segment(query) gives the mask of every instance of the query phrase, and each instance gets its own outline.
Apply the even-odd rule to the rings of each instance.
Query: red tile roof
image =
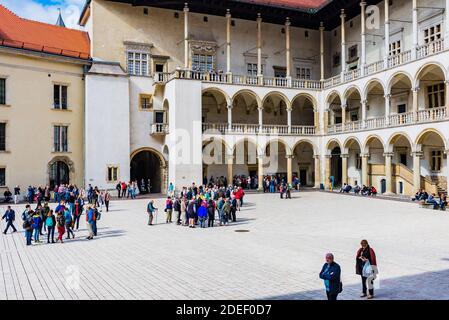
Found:
[[[243,2],[251,2],[260,5],[283,7],[300,10],[308,9],[312,9],[317,10],[328,4],[332,0],[240,0]]]
[[[90,42],[88,34],[85,32],[25,19],[19,17],[5,7],[0,4],[0,45],[5,46],[19,48],[77,58],[88,59],[90,55]]]

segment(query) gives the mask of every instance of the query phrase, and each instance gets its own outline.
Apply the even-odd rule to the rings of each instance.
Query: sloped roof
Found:
[[[0,4],[0,45],[53,54],[84,59],[89,59],[90,55],[90,42],[88,34],[82,31],[25,19],[19,17],[5,7]]]

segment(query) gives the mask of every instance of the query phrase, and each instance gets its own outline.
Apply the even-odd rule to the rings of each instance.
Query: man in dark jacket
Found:
[[[341,274],[341,269],[339,265],[334,261],[334,257],[332,253],[328,253],[326,256],[326,262],[323,266],[321,271],[319,277],[324,280],[325,287],[328,300],[337,300],[337,296],[342,290],[342,286],[340,278]]]
[[[17,230],[14,225],[15,217],[15,212],[12,208],[11,210],[11,206],[8,206],[7,209],[2,218],[2,220],[5,219],[6,221],[6,227],[3,233],[6,234],[10,226],[13,230],[13,233],[18,231]]]

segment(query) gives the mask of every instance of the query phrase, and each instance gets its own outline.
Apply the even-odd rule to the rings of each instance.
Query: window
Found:
[[[156,63],[155,66],[155,71],[158,72],[164,72],[164,64],[160,63]]]
[[[148,53],[138,52],[128,51],[128,73],[132,75],[142,76],[146,76],[149,74],[148,65],[148,57],[149,57]]]
[[[405,165],[403,166],[407,166],[407,155],[406,153],[402,153],[398,156],[400,156],[400,164]]]
[[[140,108],[144,110],[148,110],[152,109],[153,105],[152,104],[152,96],[147,94],[140,94],[139,99],[140,97]]]
[[[297,79],[310,80],[311,78],[311,69],[306,67],[297,67],[296,70],[296,77]]]
[[[57,125],[55,126],[54,127],[54,152],[67,152],[68,150],[68,126],[65,126]]]
[[[257,63],[247,63],[247,75],[250,76],[257,76]],[[264,69],[262,64],[262,66],[262,75]]]
[[[118,174],[119,168],[116,166],[109,166],[107,170],[107,181],[110,182],[117,182],[118,180]]]
[[[333,67],[337,67],[340,66],[341,62],[341,54],[338,52],[333,55]]]
[[[357,59],[358,57],[358,49],[357,45],[353,45],[355,46],[350,47],[348,51],[349,61],[353,61]]]
[[[443,156],[442,155],[442,151],[437,151],[437,150],[431,152],[431,171],[436,172],[442,171],[441,170]]]
[[[394,56],[401,53],[401,40],[390,43],[389,48],[389,52],[390,56]]]
[[[406,106],[407,108],[406,104],[401,104],[397,106],[397,112],[398,114],[405,113],[406,113],[406,108],[407,110]]]
[[[163,124],[164,122],[164,112],[160,111],[159,112],[155,112],[155,123],[159,124]]]
[[[286,76],[286,68],[280,67],[273,67],[274,71],[274,76],[277,78],[285,78]]]
[[[192,68],[194,71],[205,72],[209,72],[214,71],[214,57],[213,55],[199,54],[193,54],[192,61]]]
[[[0,151],[5,151],[6,149],[6,123],[0,123]]]
[[[6,169],[4,168],[0,168],[0,186],[6,186]]]
[[[430,108],[434,108],[441,107],[445,105],[445,87],[444,83],[442,83],[433,85],[427,87],[428,97],[428,107]]]
[[[439,25],[436,25],[424,30],[424,40],[425,44],[427,44],[438,40],[442,38],[441,24],[437,24]]]
[[[54,85],[54,100],[53,105],[55,109],[62,109],[66,110],[67,108],[67,89],[68,87],[64,85]]]
[[[356,170],[361,170],[362,168],[362,159],[360,155],[360,154],[357,153],[355,158],[356,164]]]
[[[6,79],[2,78],[0,78],[0,105],[5,105],[6,103]]]

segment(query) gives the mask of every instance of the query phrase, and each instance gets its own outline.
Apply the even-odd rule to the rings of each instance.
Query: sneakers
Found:
[[[374,297],[374,295],[369,295],[368,294],[367,299],[373,299]]]
[[[367,294],[365,293],[363,293],[359,296],[362,298],[367,297]]]

